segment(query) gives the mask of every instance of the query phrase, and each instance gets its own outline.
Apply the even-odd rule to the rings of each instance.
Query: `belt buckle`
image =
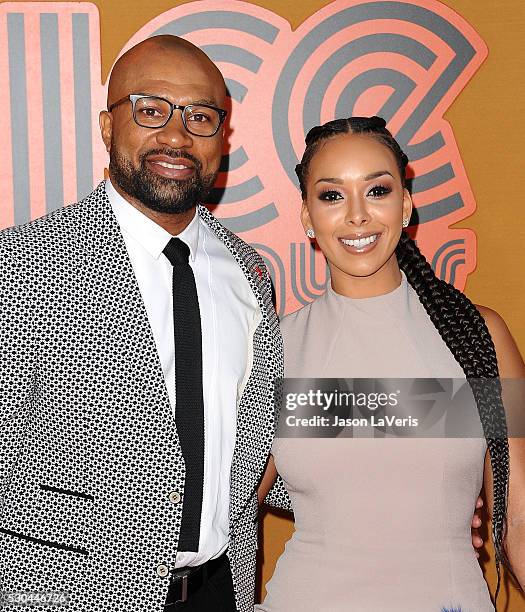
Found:
[[[179,579],[181,582],[181,599],[176,600],[174,604],[181,603],[186,603],[188,599],[188,579],[190,574],[192,573],[191,570],[187,570],[177,575],[174,572],[172,575],[172,583]]]

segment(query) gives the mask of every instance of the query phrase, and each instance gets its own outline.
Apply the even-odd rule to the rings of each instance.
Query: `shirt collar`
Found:
[[[173,236],[163,228],[126,201],[116,190],[108,177],[105,183],[106,192],[112,209],[121,229],[133,237],[154,259],[158,259],[169,241]],[[176,236],[187,244],[190,250],[190,258],[193,262],[196,256],[199,238],[199,216],[197,210],[193,219],[183,231]]]

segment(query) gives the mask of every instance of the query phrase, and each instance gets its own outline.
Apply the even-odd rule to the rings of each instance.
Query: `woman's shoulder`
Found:
[[[282,334],[285,339],[290,338],[295,335],[303,335],[311,322],[315,312],[317,312],[321,305],[324,295],[323,294],[308,304],[289,314],[283,317],[280,322]]]
[[[492,309],[483,305],[475,304],[475,307],[482,316],[493,339],[494,343],[504,342],[512,338],[511,334],[503,318],[499,313]]]
[[[307,321],[314,302],[312,302],[287,315],[282,318],[280,322],[281,330],[285,333],[290,331],[295,330],[305,325]]]

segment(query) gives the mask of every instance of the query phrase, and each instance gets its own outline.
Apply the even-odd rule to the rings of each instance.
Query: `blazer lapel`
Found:
[[[255,333],[253,341],[254,360],[251,374],[238,407],[237,418],[238,423],[232,470],[230,513],[230,521],[233,525],[251,498],[261,476],[270,449],[275,427],[275,415],[273,403],[273,385],[277,376],[282,376],[282,349],[277,317],[269,296],[265,299],[261,291],[262,279],[262,271],[259,266],[260,258],[251,248],[231,234],[205,207],[199,206],[199,214],[229,250],[239,265],[249,283],[261,309],[262,321]],[[254,357],[264,351],[262,360]],[[255,403],[260,396],[260,405]]]
[[[198,206],[198,212],[201,217],[215,234],[228,249],[239,265],[248,281],[261,309],[264,318],[268,318],[268,308],[261,294],[260,286],[262,273],[257,261],[248,262],[245,254],[241,253],[232,240],[230,232],[203,206]]]
[[[92,309],[102,315],[98,320],[104,338],[100,338],[101,343],[112,347],[115,353],[114,358],[122,369],[132,369],[135,381],[147,380],[150,391],[156,395],[155,402],[162,406],[159,418],[166,419],[172,424],[171,429],[177,445],[179,444],[160,361],[144,304],[118,223],[112,211],[103,182],[94,192],[83,201],[82,216],[78,225],[78,237],[85,251],[84,273],[89,282],[87,286],[97,285],[100,291],[94,291],[89,297]],[[129,418],[133,415],[125,414],[122,418]]]

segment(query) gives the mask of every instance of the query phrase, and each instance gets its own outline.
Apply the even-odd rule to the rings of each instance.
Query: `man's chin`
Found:
[[[204,203],[209,195],[210,189],[208,182],[203,180],[198,177],[192,176],[186,179],[173,179],[160,176],[150,171],[147,171],[147,181],[142,181],[142,191],[144,195],[148,194],[147,201],[142,203],[152,209],[168,213],[182,213],[194,208],[197,204]],[[212,184],[215,182],[215,175]]]
[[[191,189],[189,185],[181,185],[182,181],[164,180],[160,181],[156,180],[149,180],[150,176],[147,181],[140,181],[140,183],[119,183],[120,188],[132,198],[140,203],[145,207],[156,212],[171,214],[180,214],[192,209],[199,203],[199,190]]]
[[[198,204],[197,200],[181,198],[176,195],[164,194],[160,196],[144,197],[138,199],[143,205],[151,210],[168,214],[179,214],[184,213],[192,209]]]

